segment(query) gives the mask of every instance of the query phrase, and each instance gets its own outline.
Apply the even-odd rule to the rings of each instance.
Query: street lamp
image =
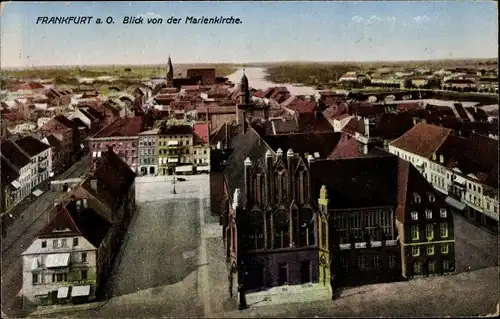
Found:
[[[173,181],[172,179],[173,187],[173,194],[176,194],[176,188],[175,190],[176,180],[175,167],[172,169],[174,169],[173,174]]]

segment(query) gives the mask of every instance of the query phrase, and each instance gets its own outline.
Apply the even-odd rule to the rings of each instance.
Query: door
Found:
[[[311,262],[309,261],[302,261],[301,264],[301,283],[303,284],[311,282]]]
[[[278,285],[287,285],[288,283],[288,266],[286,263],[283,263],[279,264],[278,283]]]

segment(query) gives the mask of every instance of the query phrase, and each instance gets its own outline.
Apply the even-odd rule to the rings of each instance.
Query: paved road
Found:
[[[492,267],[487,269],[456,275],[431,277],[405,282],[386,284],[370,285],[344,290],[339,300],[328,300],[252,307],[242,311],[231,311],[218,314],[214,317],[222,318],[249,317],[255,318],[270,317],[285,318],[296,317],[434,317],[478,316],[494,312],[500,299],[499,294],[498,267]]]
[[[18,308],[20,305],[20,298],[16,298],[22,287],[22,272],[21,253],[30,245],[40,230],[44,227],[48,220],[48,214],[46,214],[46,210],[53,205],[58,193],[47,191],[28,205],[24,205],[16,206],[10,213],[17,217],[8,227],[7,232],[7,236],[3,239],[1,244],[2,250],[2,267],[1,272],[2,276],[1,285],[2,290],[1,297],[2,308],[7,314],[11,308]],[[76,163],[65,172],[55,178],[75,178],[85,174],[88,170],[87,158],[85,155],[81,160]]]
[[[498,248],[499,242],[499,235],[492,234],[485,230],[473,224],[463,216],[455,213],[454,218],[455,237],[456,265],[456,271],[461,272],[481,269],[498,265],[499,252]]]

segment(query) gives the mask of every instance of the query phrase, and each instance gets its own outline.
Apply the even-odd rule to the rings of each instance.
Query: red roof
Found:
[[[39,232],[38,237],[45,238],[49,237],[70,236],[77,236],[82,234],[73,219],[70,215],[65,206],[59,204],[51,208],[51,212],[53,217],[51,221]]]
[[[209,124],[207,123],[197,123],[193,125],[193,130],[195,134],[196,135],[202,139],[204,143],[209,143]]]
[[[287,106],[287,108],[297,112],[300,113],[305,113],[314,112],[317,110],[317,106],[315,101],[310,101],[297,99],[297,100]]]
[[[137,136],[140,132],[142,128],[142,121],[143,121],[142,117],[136,116],[138,117],[131,117],[119,118],[115,120],[92,137],[93,138],[117,137],[119,136],[123,137],[130,136]]]
[[[35,82],[27,82],[21,85],[20,85],[19,89],[24,90],[45,89],[44,88],[44,87],[41,83]]]

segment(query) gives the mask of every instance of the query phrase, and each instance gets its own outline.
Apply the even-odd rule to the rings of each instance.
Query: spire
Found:
[[[167,86],[171,87],[173,85],[173,81],[174,73],[173,67],[170,55],[169,55],[168,59],[167,72],[166,76],[167,78]]]
[[[245,105],[249,105],[251,100],[250,95],[250,93],[248,79],[245,74],[245,69],[243,69],[243,75],[240,84],[240,104]]]

